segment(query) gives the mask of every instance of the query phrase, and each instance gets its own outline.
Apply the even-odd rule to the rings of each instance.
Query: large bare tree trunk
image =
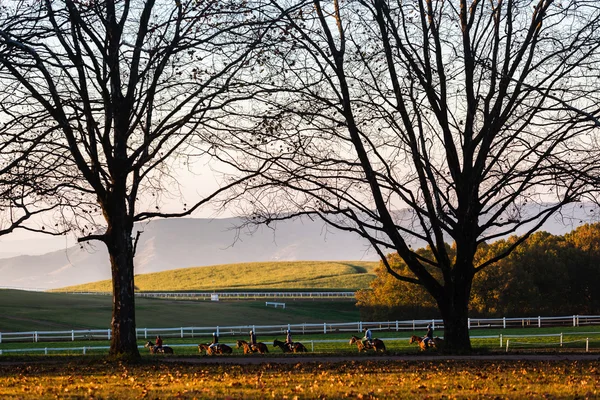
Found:
[[[120,230],[111,232],[111,244],[108,246],[110,258],[112,275],[113,293],[113,315],[111,323],[112,334],[110,350],[110,355],[131,359],[138,359],[140,356],[137,346],[135,317],[133,249],[131,243],[131,236],[127,233],[127,229],[118,229]]]
[[[113,315],[111,323],[112,335],[109,356],[126,359],[139,359],[140,355],[137,346],[135,316],[134,281],[134,256],[135,250],[132,237],[133,225],[132,219],[127,210],[124,193],[119,191],[124,191],[126,180],[124,176],[121,182],[115,185],[115,190],[105,203],[105,209],[110,209],[110,213],[105,212],[108,228],[105,234],[107,247],[109,254],[111,266],[113,291]]]
[[[471,282],[462,282],[450,288],[446,287],[446,292],[443,297],[443,301],[438,302],[444,325],[444,350],[451,353],[465,353],[471,351],[471,346],[468,325],[468,313],[469,297]]]

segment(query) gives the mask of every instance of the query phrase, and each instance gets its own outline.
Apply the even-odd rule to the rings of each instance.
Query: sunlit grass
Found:
[[[338,262],[304,261],[294,262],[257,262],[178,269],[155,273],[136,275],[135,280],[136,288],[140,291],[179,291],[236,290],[302,289],[321,290],[352,290],[368,288],[369,284],[375,277],[373,270],[377,266],[377,262],[344,261]],[[111,282],[107,280],[86,284],[66,287],[58,290],[65,291],[111,291]]]

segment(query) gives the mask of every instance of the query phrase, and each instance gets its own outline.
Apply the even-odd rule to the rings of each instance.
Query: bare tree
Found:
[[[433,296],[443,317],[445,338],[450,351],[469,351],[468,308],[473,276],[508,254],[566,204],[581,200],[592,191],[586,177],[598,164],[600,41],[600,7],[595,1],[501,0],[488,1],[446,0],[361,0],[344,2],[315,0],[299,4],[279,26],[275,49],[264,61],[269,77],[268,93],[254,108],[263,114],[257,120],[243,108],[237,112],[248,119],[249,133],[238,132],[236,139],[254,147],[245,159],[249,164],[278,153],[277,167],[262,175],[263,190],[253,192],[253,218],[264,223],[306,214],[319,216],[332,226],[365,236],[387,265],[385,252],[397,251],[411,271],[402,275],[387,267],[397,279],[422,286]],[[502,254],[476,263],[473,258],[479,245],[517,231],[525,234]],[[424,243],[431,248],[431,257],[418,254],[412,246]],[[448,253],[445,242],[455,243],[455,256]]]
[[[70,168],[69,160],[64,157],[64,150],[54,145],[52,138],[52,130],[40,130],[33,127],[22,129],[22,125],[29,122],[29,116],[23,115],[19,118],[10,119],[10,113],[4,107],[4,103],[11,103],[5,99],[11,94],[4,93],[4,98],[0,100],[0,122],[0,141],[0,236],[7,235],[18,229],[53,235],[63,235],[69,228],[59,221],[46,226],[41,216],[51,212],[62,213],[79,202],[69,196],[70,191],[66,188],[74,183],[77,178],[65,176],[64,172]]]
[[[177,185],[175,168],[187,166],[192,157],[210,156],[209,149],[196,139],[192,148],[189,144],[192,137],[207,122],[222,116],[221,110],[229,103],[243,99],[242,95],[235,95],[244,84],[242,68],[253,65],[253,49],[261,42],[263,11],[261,2],[232,0],[222,1],[185,0],[177,1],[105,0],[77,1],[23,0],[5,3],[0,21],[0,81],[4,89],[12,88],[4,106],[16,120],[26,113],[32,117],[19,129],[27,130],[34,126],[61,132],[57,144],[68,150],[68,157],[76,167],[70,174],[81,178],[82,182],[70,188],[82,198],[91,199],[97,204],[85,206],[76,219],[80,241],[100,240],[107,246],[112,273],[113,305],[111,355],[134,359],[139,357],[136,340],[134,298],[134,253],[138,236],[133,237],[134,223],[156,217],[171,217],[188,215],[206,202],[252,176],[252,171],[242,171],[237,178],[187,204],[182,202],[179,212],[170,213],[162,210],[160,198],[171,185]],[[103,218],[104,232],[97,232],[98,215]]]

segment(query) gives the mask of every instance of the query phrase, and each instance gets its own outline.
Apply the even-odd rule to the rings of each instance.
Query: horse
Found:
[[[301,343],[299,342],[293,342],[291,346],[288,345],[288,344],[275,339],[273,345],[273,347],[279,347],[284,353],[291,352],[297,353],[302,352],[308,352],[307,348]]]
[[[144,346],[144,347],[148,348],[151,354],[174,354],[173,350],[171,347],[167,346],[163,346],[155,350],[155,345],[152,341],[148,341]]]
[[[266,345],[262,342],[258,342],[254,345],[252,345],[243,340],[237,340],[236,344],[236,348],[243,348],[243,350],[244,354],[248,354],[256,352],[258,352],[261,354],[268,353],[268,349]]]
[[[349,343],[351,345],[356,344],[359,352],[363,351],[373,350],[376,352],[380,351],[385,354],[386,348],[382,340],[378,339],[379,338],[374,339],[369,343],[363,344],[363,342],[360,338],[356,336],[352,336]]]
[[[215,348],[211,348],[209,344],[198,344],[198,348],[199,352],[205,351],[207,356],[208,355],[216,355],[231,354],[232,352],[233,351],[231,347],[225,344],[218,344]]]
[[[429,341],[429,346],[427,346],[425,341],[421,337],[414,335],[412,335],[409,341],[409,344],[416,343],[418,344],[421,350],[421,351],[425,351],[429,348],[435,348],[439,349],[443,344],[443,339],[436,337]]]

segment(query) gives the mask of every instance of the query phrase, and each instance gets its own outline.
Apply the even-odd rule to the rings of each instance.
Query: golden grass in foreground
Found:
[[[162,364],[158,362],[133,366],[116,364],[73,362],[66,364],[35,364],[15,366],[0,366],[0,398],[36,399],[47,398],[129,399],[134,398],[166,399],[171,398],[226,399],[308,399],[323,398],[392,399],[415,398],[488,398],[492,399],[551,398],[598,398],[600,394],[600,374],[598,362],[584,361],[498,361],[409,361],[397,362],[381,361],[302,363],[286,365],[269,363],[261,365]]]
[[[187,291],[220,290],[228,289],[234,290],[303,289],[321,290],[326,289],[347,289],[352,290],[368,288],[370,283],[375,277],[373,271],[378,262],[345,261],[333,262],[311,261],[296,261],[292,262],[261,262],[218,265],[212,266],[177,269],[155,273],[135,275],[135,285],[138,291]],[[61,288],[60,291],[111,291],[111,284],[109,280]]]

